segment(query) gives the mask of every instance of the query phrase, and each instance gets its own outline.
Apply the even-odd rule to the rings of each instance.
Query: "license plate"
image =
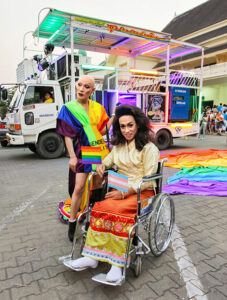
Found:
[[[7,136],[6,135],[7,142],[10,143],[10,138]]]
[[[10,124],[9,128],[10,130],[14,130],[14,125],[12,124]]]

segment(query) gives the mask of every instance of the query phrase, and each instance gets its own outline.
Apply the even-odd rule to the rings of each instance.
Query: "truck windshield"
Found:
[[[16,90],[12,99],[10,103],[9,109],[12,111],[13,109],[18,107],[19,105],[20,99],[24,89],[24,85],[23,87],[19,86],[18,86],[17,90]]]
[[[53,103],[54,101],[54,92],[53,87],[47,86],[29,86],[27,89],[25,96],[23,105],[39,104],[44,103]]]

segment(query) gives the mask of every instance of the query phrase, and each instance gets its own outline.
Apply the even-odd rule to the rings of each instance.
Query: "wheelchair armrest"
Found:
[[[143,177],[139,183],[137,193],[137,215],[140,214],[141,206],[140,196],[141,194],[141,187],[144,182],[148,182],[152,180],[155,180],[160,179],[161,183],[162,182],[163,174],[163,165],[165,161],[169,161],[168,160],[166,157],[159,162],[158,168],[158,172],[160,172],[153,175]]]
[[[149,176],[147,176],[143,177],[141,181],[140,182],[140,183],[147,182],[149,181],[158,179],[162,177],[164,175],[161,173],[157,173],[157,174]]]
[[[116,173],[118,170],[114,168],[107,168],[109,169],[105,169],[104,174],[105,174],[109,173],[107,172],[111,170],[112,172],[114,170]],[[92,171],[90,176],[92,177],[96,175],[97,175],[99,174],[95,171]]]

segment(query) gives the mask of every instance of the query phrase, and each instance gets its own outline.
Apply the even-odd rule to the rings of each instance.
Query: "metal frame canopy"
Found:
[[[170,60],[180,57],[199,51],[201,52],[200,92],[202,85],[203,47],[171,39],[171,34],[144,29],[93,18],[65,12],[50,8],[44,8],[39,12],[38,21],[38,26],[32,35],[35,37],[48,39],[48,42],[53,44],[57,47],[71,48],[71,53],[74,53],[74,48],[79,49],[116,55],[132,57],[135,63],[136,56],[140,55],[165,60],[166,86],[166,123],[168,123],[168,99],[169,95],[168,90],[170,76],[169,67]],[[72,71],[71,78],[71,99],[75,99],[75,78]],[[39,20],[41,11],[48,9],[48,12],[40,24]],[[75,70],[75,64],[73,58],[71,61],[71,70]],[[201,109],[201,92],[200,94],[199,113]]]
[[[72,43],[71,38],[73,29],[73,44],[76,49],[80,49],[117,55],[135,57],[138,55],[143,55],[155,58],[169,60],[185,55],[202,50],[202,47],[187,43],[171,39],[171,34],[144,29],[93,18],[65,12],[50,8],[47,14],[34,32],[33,36],[44,38],[58,47],[72,48]]]

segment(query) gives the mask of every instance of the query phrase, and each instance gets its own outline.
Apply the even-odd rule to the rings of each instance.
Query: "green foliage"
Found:
[[[6,117],[7,109],[7,102],[3,101],[0,101],[0,115],[1,119],[4,119]]]

